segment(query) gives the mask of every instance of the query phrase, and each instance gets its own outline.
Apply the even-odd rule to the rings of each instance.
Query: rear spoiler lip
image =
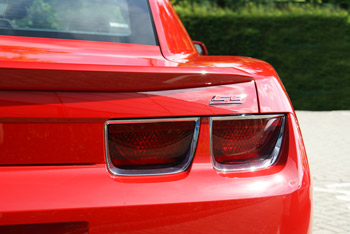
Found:
[[[63,91],[107,91],[130,92],[151,91],[175,89],[202,87],[248,82],[254,79],[250,74],[234,68],[223,68],[209,67],[190,65],[181,65],[176,67],[142,66],[95,65],[87,64],[37,63],[39,62],[0,62],[0,69],[1,76],[0,83],[0,89],[7,90],[40,90]]]

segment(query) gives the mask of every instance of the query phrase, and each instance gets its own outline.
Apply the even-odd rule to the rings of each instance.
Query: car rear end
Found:
[[[155,16],[159,9],[168,9],[171,5],[162,1],[137,1],[128,6],[126,1],[119,1],[119,10],[129,9],[129,18],[122,14],[128,20],[112,19],[108,20],[109,29],[104,32],[94,32],[97,36],[92,38],[89,25],[99,20],[82,25],[63,22],[76,38],[66,38],[72,35],[62,29],[35,29],[36,25],[27,25],[25,29],[10,28],[7,24],[1,28],[0,65],[0,233],[233,233],[308,233],[310,229],[311,206],[310,177],[305,150],[296,117],[279,80],[266,72],[260,74],[239,68],[219,68],[199,59],[186,62],[167,57],[159,28],[160,20]],[[133,15],[142,15],[141,19],[153,23],[159,35],[152,38],[143,33],[135,36]],[[24,20],[13,13],[22,6],[19,0],[17,5],[8,5],[8,23],[21,26]],[[33,1],[39,7],[50,2]],[[266,66],[256,61],[255,66]],[[143,35],[147,41],[139,42]],[[108,1],[102,10],[111,5]]]
[[[283,113],[260,115],[253,81],[238,84],[166,91],[138,92],[59,92],[37,91],[1,91],[1,99],[3,104],[1,108],[2,117],[1,184],[2,224],[11,225],[15,228],[20,224],[52,223],[55,228],[58,222],[69,226],[83,223],[88,226],[91,233],[159,231],[166,232],[177,232],[191,230],[202,232],[230,231],[234,229],[244,233],[264,232],[269,233],[286,230],[301,230],[309,225],[307,218],[310,206],[309,179],[303,147],[294,115]],[[230,105],[209,106],[212,95],[226,91],[248,93],[246,102],[240,106]],[[192,102],[189,97],[196,97]]]

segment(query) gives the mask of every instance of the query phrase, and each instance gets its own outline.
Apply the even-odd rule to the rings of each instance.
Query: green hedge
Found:
[[[311,11],[303,12],[278,12],[265,14],[261,12],[253,13],[236,13],[225,10],[215,12],[175,7],[179,15],[193,40],[198,40],[205,43],[210,55],[234,55],[247,56],[262,59],[272,64],[279,74],[289,94],[295,108],[301,110],[325,110],[350,109],[350,25],[347,13],[343,13],[328,11],[319,11],[315,13]]]

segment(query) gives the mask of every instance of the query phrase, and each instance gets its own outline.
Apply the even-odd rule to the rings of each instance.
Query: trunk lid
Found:
[[[116,91],[120,92],[161,90],[211,86],[244,82],[252,80],[251,76],[247,73],[239,70],[230,68],[220,69],[212,67],[183,64],[169,61],[163,58],[158,46],[139,45],[103,42],[80,41],[56,39],[31,38],[7,36],[0,36],[0,70],[1,74],[0,89],[15,90],[95,91]]]
[[[147,46],[100,42],[79,41],[55,39],[27,38],[0,36],[0,55],[2,60],[0,64],[0,139],[0,165],[8,166],[23,165],[68,165],[105,163],[105,155],[104,134],[106,121],[113,119],[129,119],[195,117],[219,115],[246,114],[258,114],[258,103],[254,81],[247,73],[231,68],[219,68],[177,63],[165,60],[157,46]],[[232,103],[220,105],[209,105],[215,95],[219,101],[223,98],[243,94],[247,96],[242,104]]]

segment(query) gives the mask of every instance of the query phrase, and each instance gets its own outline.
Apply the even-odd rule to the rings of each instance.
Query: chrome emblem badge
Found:
[[[222,96],[218,95],[214,96],[209,104],[210,105],[217,105],[230,104],[234,104],[238,105],[243,104],[246,100],[247,95],[245,94],[240,94],[238,95],[230,95]]]

